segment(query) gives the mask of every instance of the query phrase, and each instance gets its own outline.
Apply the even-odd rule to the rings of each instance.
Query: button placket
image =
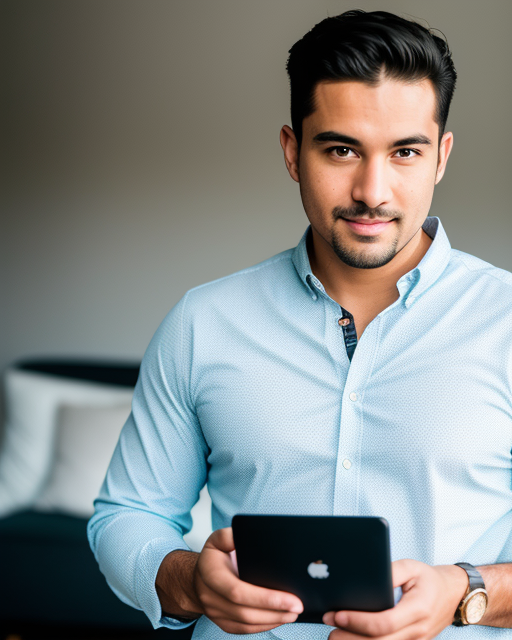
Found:
[[[382,324],[381,318],[377,317],[367,327],[356,348],[352,362],[349,368],[341,398],[340,434],[338,447],[333,510],[333,514],[358,515],[359,505],[359,473],[360,449],[364,424],[363,416],[364,404],[364,392],[371,374]]]

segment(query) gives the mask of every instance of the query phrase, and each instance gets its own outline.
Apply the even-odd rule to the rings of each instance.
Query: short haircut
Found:
[[[300,148],[302,137],[302,120],[315,111],[314,98],[318,82],[353,80],[376,86],[383,77],[411,82],[427,79],[432,82],[436,96],[436,109],[434,117],[439,126],[439,139],[443,135],[454,90],[457,76],[447,41],[421,25],[385,11],[366,12],[362,10],[351,10],[336,16],[327,18],[320,22],[290,49],[287,65],[291,91],[291,114],[292,126]]]

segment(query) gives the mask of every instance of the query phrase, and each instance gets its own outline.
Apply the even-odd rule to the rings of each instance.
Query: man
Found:
[[[385,12],[352,11],[321,22],[291,49],[288,70],[291,82],[293,129],[284,125],[280,136],[288,172],[298,184],[310,226],[298,246],[257,266],[190,291],[167,316],[148,348],[134,396],[132,415],[125,425],[89,526],[90,542],[109,584],[122,600],[145,611],[155,626],[181,627],[198,617],[193,637],[211,640],[254,633],[256,638],[356,639],[369,636],[394,640],[512,636],[512,518],[511,463],[512,435],[512,275],[452,248],[438,218],[427,218],[435,185],[443,176],[453,143],[453,134],[444,131],[456,77],[447,44],[421,26]],[[250,585],[239,580],[230,555],[234,548],[230,525],[233,514],[244,513],[383,515],[390,523],[394,586],[404,593],[396,607],[384,612],[326,612],[323,625],[293,624],[303,605],[295,596]],[[200,555],[188,551],[182,536],[190,527],[190,510],[207,480],[213,503],[213,532]],[[489,600],[473,598],[484,580]]]

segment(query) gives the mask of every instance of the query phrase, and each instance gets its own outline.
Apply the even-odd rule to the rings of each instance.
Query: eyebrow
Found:
[[[350,136],[337,132],[331,131],[328,131],[317,134],[313,139],[313,141],[318,143],[329,142],[337,142],[342,144],[346,144],[354,146],[363,146],[360,141]],[[421,144],[419,145],[432,145],[432,141],[427,136],[420,134],[401,139],[394,142],[390,148]]]

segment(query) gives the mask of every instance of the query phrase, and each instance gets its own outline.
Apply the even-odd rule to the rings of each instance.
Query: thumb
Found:
[[[392,563],[392,577],[393,587],[395,588],[399,586],[403,587],[412,579],[416,578],[422,563],[411,559],[400,559],[402,560],[397,560]]]
[[[211,534],[205,543],[205,547],[217,549],[226,553],[233,551],[235,549],[232,528],[228,527],[226,528],[218,529]]]

